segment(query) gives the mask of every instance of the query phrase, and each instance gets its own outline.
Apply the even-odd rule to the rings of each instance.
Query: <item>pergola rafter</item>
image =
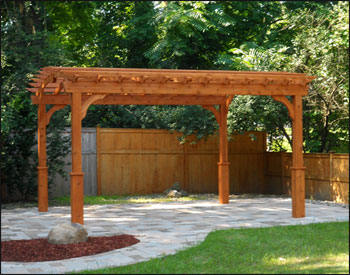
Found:
[[[229,195],[229,168],[227,142],[227,114],[229,105],[235,95],[268,95],[287,106],[293,127],[293,153],[292,182],[292,217],[305,217],[305,183],[302,148],[302,97],[308,94],[308,85],[314,78],[303,74],[280,72],[256,72],[185,70],[151,69],[98,68],[56,67],[44,67],[35,77],[28,90],[36,94],[32,96],[32,103],[38,105],[38,152],[39,156],[38,179],[38,211],[48,211],[46,148],[46,127],[53,113],[67,105],[71,105],[72,119],[72,162],[71,185],[71,221],[83,224],[83,175],[81,161],[81,121],[85,116],[90,105],[200,105],[213,113],[219,125],[220,143],[220,153],[218,165],[218,179],[219,199],[220,203],[228,203]],[[46,112],[46,105],[53,105],[50,110]],[[292,96],[291,102],[286,96]]]

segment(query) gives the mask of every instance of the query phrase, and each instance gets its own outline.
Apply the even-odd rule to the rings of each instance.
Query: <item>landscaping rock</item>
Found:
[[[165,190],[163,194],[167,196],[167,197],[176,198],[186,196],[188,196],[188,193],[184,190],[181,189],[181,184],[179,182],[175,182],[172,187]]]
[[[84,242],[87,240],[87,236],[88,234],[87,232],[81,224],[77,223],[66,223],[64,224],[59,224],[52,228],[49,233],[47,238],[49,243],[54,244],[66,244]]]
[[[176,190],[171,190],[167,193],[167,197],[169,197],[176,198],[181,197],[181,193]]]
[[[167,196],[168,194],[168,193],[173,189],[169,188],[167,189],[162,193]]]
[[[172,187],[171,189],[173,190],[180,191],[181,190],[181,186],[179,182],[175,182]]]

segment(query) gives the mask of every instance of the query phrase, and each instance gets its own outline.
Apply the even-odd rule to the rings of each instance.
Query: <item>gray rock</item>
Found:
[[[173,189],[170,188],[166,189],[163,193],[164,195],[168,195],[168,193]]]
[[[188,193],[184,190],[180,190],[179,193],[180,193],[182,197],[188,196]]]
[[[181,197],[181,193],[176,190],[170,190],[167,195],[167,197],[169,197],[176,198]]]
[[[54,244],[66,244],[84,242],[87,240],[87,236],[88,234],[87,232],[81,224],[77,223],[66,223],[64,224],[59,224],[52,228],[49,233],[47,238],[49,243]]]
[[[180,191],[181,190],[181,186],[179,182],[175,182],[171,188],[173,190]]]

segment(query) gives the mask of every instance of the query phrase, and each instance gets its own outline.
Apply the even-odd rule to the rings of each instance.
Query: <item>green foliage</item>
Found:
[[[340,152],[349,151],[349,57],[349,2],[339,2],[330,9],[322,9],[312,12],[305,10],[299,15],[291,18],[291,21],[300,23],[296,27],[297,34],[293,43],[295,51],[292,57],[290,67],[297,72],[304,72],[308,74],[317,76],[317,79],[312,82],[309,95],[305,98],[305,111],[304,115],[305,127],[305,146],[307,151],[312,151],[327,152],[332,149]],[[300,25],[309,27],[301,29]]]
[[[59,65],[62,58],[58,44],[48,42],[49,35],[45,28],[43,4],[38,2],[2,2],[1,11],[2,15],[1,28],[2,89],[1,98],[1,154],[2,158],[1,167],[1,181],[6,184],[10,193],[18,192],[24,200],[29,198],[36,194],[36,175],[37,159],[35,146],[36,142],[35,135],[37,127],[37,107],[31,103],[29,92],[25,90],[28,82],[33,75],[41,67],[47,65]],[[48,128],[48,162],[51,182],[56,173],[62,170],[62,159],[67,152],[68,142],[60,136],[60,122]]]
[[[327,152],[331,150],[338,152],[349,152],[349,146],[349,54],[348,50],[349,38],[349,2],[340,2],[331,5],[312,5],[307,8],[299,8],[290,13],[285,6],[279,19],[274,22],[267,33],[277,32],[290,38],[289,42],[280,39],[271,45],[270,36],[266,37],[266,47],[260,47],[255,43],[244,43],[238,48],[233,48],[219,57],[217,62],[222,68],[237,70],[282,71],[294,72],[317,76],[316,80],[311,83],[309,95],[305,97],[303,102],[304,114],[304,152]],[[229,122],[236,129],[240,129],[252,123],[264,120],[262,129],[266,129],[271,135],[270,146],[277,141],[278,148],[287,149],[280,147],[283,143],[280,137],[285,137],[291,146],[291,138],[285,129],[290,127],[290,122],[286,112],[275,112],[272,101],[267,102],[260,96],[255,102],[250,112],[246,113],[251,105],[243,106],[234,102],[235,106],[232,111],[242,112],[248,115],[248,121],[233,120]],[[263,112],[256,104],[264,104],[264,108],[271,112]],[[245,99],[241,102],[245,105]],[[273,132],[274,128],[279,130]],[[242,100],[239,96],[237,100]],[[279,114],[283,115],[282,119]]]

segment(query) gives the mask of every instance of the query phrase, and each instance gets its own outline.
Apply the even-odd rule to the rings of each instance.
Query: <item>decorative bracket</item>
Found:
[[[294,121],[295,115],[294,111],[294,107],[292,103],[287,99],[288,98],[284,96],[280,96],[274,95],[276,96],[272,96],[273,99],[284,104],[287,108],[289,113],[290,119],[291,117],[292,121]]]
[[[96,94],[91,96],[86,100],[82,103],[81,115],[81,119],[82,119],[86,116],[87,112],[87,111],[89,107],[93,102],[97,100],[102,99],[107,95],[103,94]]]
[[[63,108],[67,105],[65,104],[56,104],[58,105],[53,105],[48,112],[46,112],[45,121],[45,125],[46,127],[49,123],[52,116],[54,112]]]
[[[230,95],[232,96],[228,96],[226,100],[226,106],[228,110],[230,104],[232,101],[234,97],[234,95]]]
[[[212,112],[213,113],[218,124],[220,124],[220,112],[213,106],[215,105],[202,105],[203,108],[208,110]]]

